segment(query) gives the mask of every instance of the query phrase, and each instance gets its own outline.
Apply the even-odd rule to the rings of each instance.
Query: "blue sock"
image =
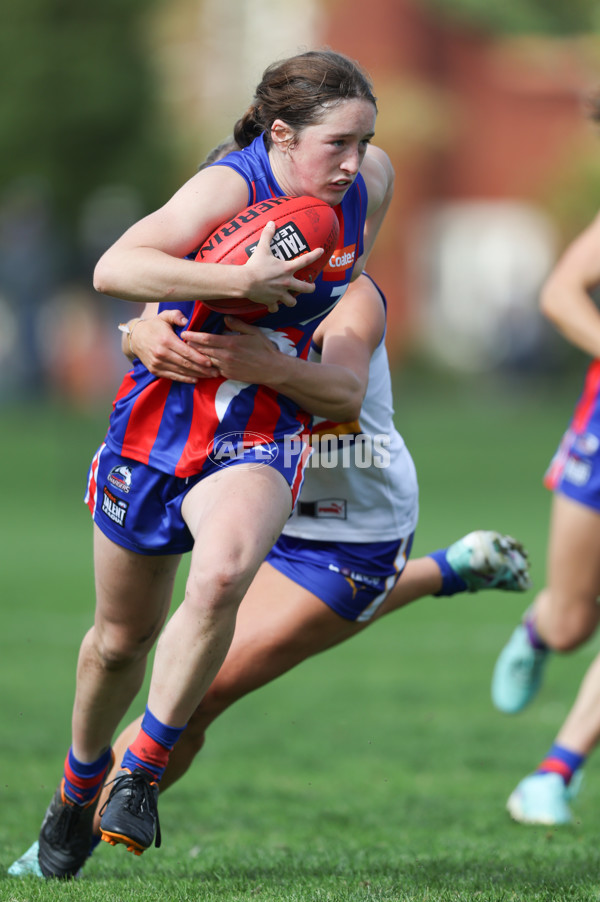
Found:
[[[537,769],[535,773],[558,773],[563,779],[566,785],[569,784],[574,774],[584,763],[586,759],[586,755],[579,754],[555,743]]]
[[[146,706],[146,709],[138,735],[134,741],[127,749],[122,760],[121,767],[132,771],[137,768],[141,768],[149,772],[156,780],[160,780],[168,763],[169,753],[186,727],[172,727],[159,721]]]
[[[446,556],[447,549],[445,548],[433,552],[427,555],[433,559],[437,564],[441,572],[442,578],[442,587],[439,592],[435,593],[435,597],[444,596],[450,596],[462,592],[467,591],[467,584],[452,568],[448,562]]]

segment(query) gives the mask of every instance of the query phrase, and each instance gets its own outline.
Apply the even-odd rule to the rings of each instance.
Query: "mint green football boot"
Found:
[[[507,809],[513,820],[526,824],[538,824],[552,826],[572,823],[573,815],[568,803],[578,794],[583,775],[581,771],[577,771],[568,787],[560,775],[552,772],[544,773],[535,773],[523,779],[511,794],[507,802]]]
[[[510,536],[488,530],[478,530],[470,533],[449,546],[446,552],[446,559],[451,567],[465,582],[470,593],[486,589],[500,589],[509,591],[524,592],[532,586],[529,577],[527,553],[521,543]]]
[[[544,671],[550,652],[548,648],[540,649],[534,648],[529,640],[527,629],[524,624],[519,624],[497,659],[492,678],[491,693],[493,703],[497,709],[504,713],[513,714],[520,711],[533,700],[541,685]]]
[[[37,839],[22,856],[14,862],[8,869],[8,875],[16,877],[26,877],[33,876],[44,879],[44,877],[38,860],[39,844]]]

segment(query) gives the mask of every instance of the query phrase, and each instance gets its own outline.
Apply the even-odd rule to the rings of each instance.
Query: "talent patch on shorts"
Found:
[[[571,483],[576,486],[584,486],[589,482],[592,472],[592,468],[590,463],[573,456],[570,456],[566,462],[563,474],[563,480]]]
[[[125,501],[115,496],[105,484],[103,489],[103,493],[101,509],[104,514],[113,522],[123,528],[125,525],[125,521],[129,504]]]

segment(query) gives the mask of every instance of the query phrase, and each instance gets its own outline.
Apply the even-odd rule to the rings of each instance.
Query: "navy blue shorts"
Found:
[[[363,622],[371,620],[399,578],[410,554],[414,533],[405,538],[384,542],[358,543],[347,543],[314,541],[282,535],[269,553],[266,559],[273,567],[315,595],[340,616],[351,621]]]
[[[137,461],[114,454],[106,445],[102,445],[94,457],[89,472],[85,500],[98,527],[112,541],[137,553],[148,555],[182,554],[192,550],[194,540],[181,514],[182,501],[188,492],[203,476],[183,478],[171,476]],[[409,556],[413,538],[412,534],[405,538],[384,542],[358,543],[325,542],[281,536],[266,558],[272,566],[315,595],[342,617],[351,621],[366,622],[373,617],[399,578]]]
[[[544,484],[553,491],[562,494],[595,511],[600,511],[600,359],[595,359],[588,368],[582,392],[576,404],[571,421],[547,470],[544,479]]]
[[[106,444],[102,444],[96,453],[89,468],[85,501],[97,525],[106,536],[119,545],[141,554],[152,555],[181,554],[192,550],[194,540],[181,514],[183,499],[193,486],[221,467],[241,464],[268,465],[279,471],[289,484],[294,504],[302,484],[305,465],[311,453],[311,447],[297,439],[281,453],[278,445],[274,442],[271,448],[262,446],[250,447],[226,460],[219,458],[201,473],[188,477],[177,477],[163,472],[136,460],[116,454]]]
[[[553,491],[564,495],[595,511],[600,511],[600,436],[590,430],[580,434],[569,428],[565,433],[544,477],[544,484]]]
[[[114,454],[106,445],[102,445],[96,453],[90,466],[85,501],[97,525],[104,534],[117,544],[138,553],[148,555],[182,554],[193,549],[194,539],[181,515],[182,499],[201,477],[182,478],[171,476],[137,461]]]

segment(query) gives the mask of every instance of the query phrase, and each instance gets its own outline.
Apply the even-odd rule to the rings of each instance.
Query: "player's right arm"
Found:
[[[543,313],[564,336],[573,344],[596,358],[600,358],[600,313],[589,292],[600,285],[600,214],[592,223],[571,243],[558,262],[543,286],[540,297],[540,306]]]
[[[315,287],[294,278],[294,272],[321,256],[318,249],[287,262],[278,259],[270,252],[270,242],[276,227],[270,224],[266,226],[254,253],[243,266],[199,262],[183,259],[195,251],[206,237],[222,224],[248,205],[248,188],[243,178],[229,166],[215,166],[200,171],[181,187],[165,205],[133,225],[106,251],[97,263],[94,274],[94,286],[97,292],[136,302],[166,301],[175,302],[199,299],[246,298],[272,307],[280,302],[292,307],[296,302],[291,292],[311,292]]]

